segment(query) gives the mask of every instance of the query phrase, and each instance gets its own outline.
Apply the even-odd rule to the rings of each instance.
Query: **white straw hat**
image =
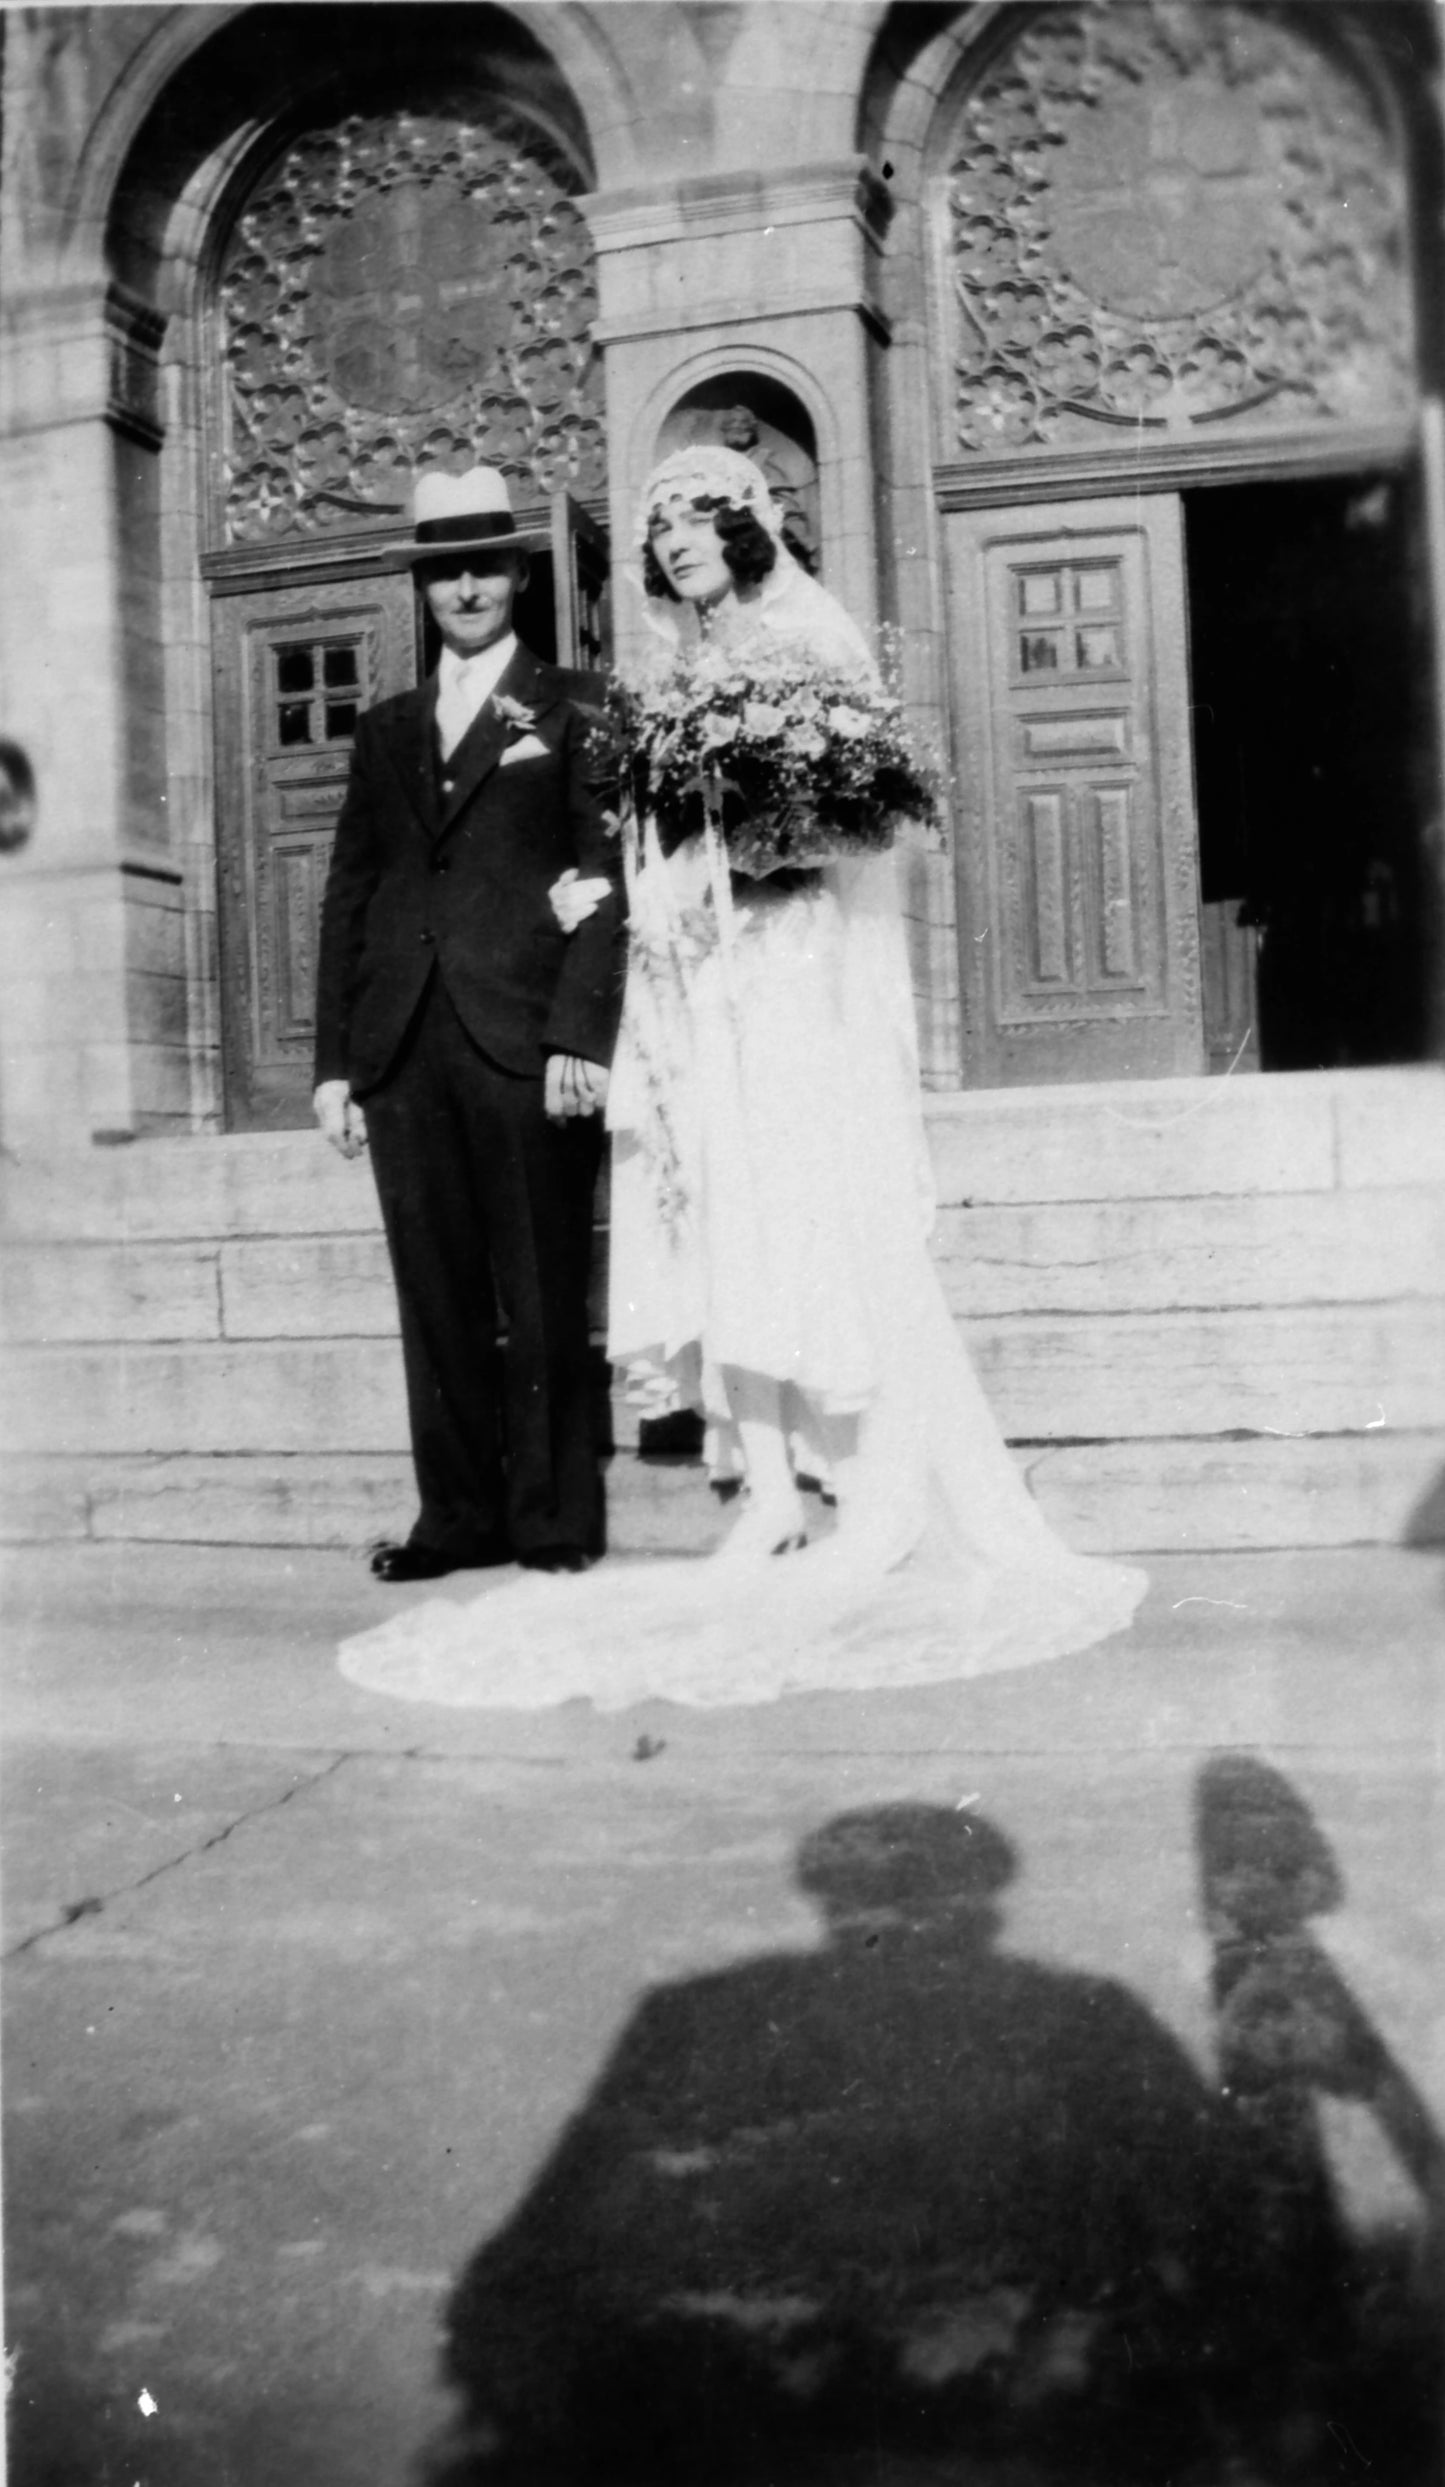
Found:
[[[459,475],[433,468],[417,477],[413,500],[414,539],[407,556],[414,563],[467,551],[529,551],[550,545],[550,528],[544,525],[519,528],[513,513],[506,476],[497,468],[479,464]]]

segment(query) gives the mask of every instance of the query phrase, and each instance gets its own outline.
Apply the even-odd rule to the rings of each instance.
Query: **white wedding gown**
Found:
[[[757,887],[718,907],[700,837],[664,859],[652,830],[631,880],[632,960],[608,1115],[613,1134],[609,1347],[648,1412],[690,1403],[708,1414],[718,1470],[732,1465],[723,1364],[787,1383],[797,1465],[845,1484],[834,1533],[786,1557],[613,1561],[584,1576],[533,1575],[491,1584],[468,1603],[436,1599],[344,1644],[342,1671],[373,1691],[458,1706],[534,1709],[580,1698],[610,1710],[652,1699],[721,1707],[806,1691],[891,1687],[960,1679],[1055,1658],[1127,1627],[1147,1583],[1138,1570],[1073,1554],[1042,1519],[1003,1441],[946,1306],[926,1242],[932,1207],[909,978],[892,855],[830,864],[802,888]],[[853,670],[871,664],[864,642],[837,602],[789,561],[739,617],[746,632]]]

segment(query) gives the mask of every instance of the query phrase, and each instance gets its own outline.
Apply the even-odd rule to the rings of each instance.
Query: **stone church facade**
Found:
[[[1442,427],[1441,113],[1435,11],[1412,0],[1034,0],[921,7],[878,0],[573,0],[317,7],[295,4],[5,11],[0,230],[4,556],[0,733],[25,748],[39,787],[34,836],[1,860],[0,1127],[14,1179],[3,1258],[21,1386],[9,1439],[14,1525],[29,1531],[345,1538],[404,1498],[394,1342],[370,1190],[306,1130],[317,906],[356,713],[428,663],[401,552],[415,473],[489,458],[552,532],[525,626],[545,654],[624,663],[640,629],[631,511],[656,455],[692,437],[745,445],[773,477],[796,549],[884,641],[949,782],[949,843],[901,856],[943,1211],[938,1244],[1011,1433],[1076,1536],[1131,1545],[1433,1534],[1445,1396],[1441,1290],[1445,431]]]

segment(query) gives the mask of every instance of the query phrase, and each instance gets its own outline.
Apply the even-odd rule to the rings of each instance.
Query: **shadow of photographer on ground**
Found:
[[[1210,2082],[1139,1999],[1115,1980],[1049,1968],[999,1949],[1000,1899],[1017,1863],[1007,1838],[979,1814],[908,1802],[842,1814],[802,1842],[797,1877],[826,1919],[820,1950],[763,1957],[645,1995],[597,2083],[511,2221],[473,2260],[451,2301],[446,2368],[464,2413],[425,2471],[441,2487],[840,2487],[852,2479],[1082,2487],[1297,2480],[1318,2487],[1362,2428],[1374,2487],[1426,2487],[1430,2429],[1418,2317],[1428,2295],[1418,2266],[1377,2339],[1352,2298],[1352,2250],[1328,2204],[1319,2147],[1305,2172],[1298,2096],[1317,2078],[1301,2043],[1275,2051],[1273,2088],[1244,2072],[1300,1963],[1259,1954],[1258,1894],[1273,1882],[1280,1916],[1281,1821],[1310,1819],[1284,1782],[1244,1757],[1219,1756],[1201,1776],[1198,1819],[1201,1868],[1216,1938],[1223,2079]],[[1354,2006],[1350,2045],[1398,2103],[1413,2096]],[[1440,2147],[1417,2100],[1417,2157]],[[1296,1912],[1319,1891],[1306,1875],[1292,1884]]]

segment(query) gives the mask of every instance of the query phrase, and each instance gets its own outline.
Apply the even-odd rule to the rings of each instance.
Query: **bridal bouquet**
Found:
[[[940,809],[935,774],[913,749],[898,695],[878,682],[786,652],[738,654],[708,649],[641,687],[617,681],[608,692],[613,727],[638,815],[651,811],[666,851],[709,825],[720,838],[733,868],[752,875],[887,849],[902,818],[935,824]]]

